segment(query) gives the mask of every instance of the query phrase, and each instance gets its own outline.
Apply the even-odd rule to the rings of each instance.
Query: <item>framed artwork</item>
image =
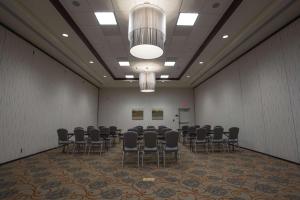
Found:
[[[152,120],[163,120],[163,110],[159,109],[153,109],[152,112]]]
[[[143,110],[137,109],[133,109],[132,112],[132,120],[143,120]]]

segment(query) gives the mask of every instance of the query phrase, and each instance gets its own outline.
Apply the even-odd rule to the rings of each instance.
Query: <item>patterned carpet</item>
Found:
[[[186,147],[181,147],[181,157],[177,164],[170,154],[166,168],[156,168],[155,157],[147,156],[144,168],[137,168],[135,155],[129,155],[124,167],[121,167],[121,146],[117,145],[108,152],[104,153],[101,158],[97,155],[74,155],[61,153],[59,149],[54,150],[8,164],[0,166],[0,199],[121,199],[221,199],[232,199],[236,200],[249,199],[288,199],[293,200],[300,199],[300,166],[249,151],[244,150],[232,153],[219,152],[206,154],[202,152],[196,154],[189,152]],[[144,182],[143,177],[150,178],[155,178],[154,182]]]

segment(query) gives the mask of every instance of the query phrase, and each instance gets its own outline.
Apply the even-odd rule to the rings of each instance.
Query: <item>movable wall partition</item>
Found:
[[[63,66],[27,42],[0,25],[0,163],[2,163],[55,147],[59,144],[56,131],[59,128],[66,128],[71,132],[75,126],[80,126],[97,125],[98,99],[98,88],[86,81]]]
[[[236,126],[240,127],[240,145],[244,147],[258,151],[295,162],[300,162],[300,53],[300,21],[299,19],[274,35],[251,51],[240,58],[235,62],[199,86],[195,90],[195,107],[196,123],[201,124],[223,125],[227,129],[232,126]]]

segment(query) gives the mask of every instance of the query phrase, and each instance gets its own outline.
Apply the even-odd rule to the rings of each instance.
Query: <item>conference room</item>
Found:
[[[19,200],[32,199],[36,200],[73,199],[172,200],[178,199],[259,200],[266,199],[295,200],[300,199],[300,126],[300,0],[0,0],[0,199]]]

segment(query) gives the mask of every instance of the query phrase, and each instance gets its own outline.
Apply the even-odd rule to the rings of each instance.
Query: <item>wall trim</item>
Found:
[[[4,165],[20,160],[35,156],[36,155],[50,151],[56,149],[60,148],[63,146],[58,146],[56,147],[50,148],[36,153],[30,154],[26,156],[21,157],[16,159],[11,160],[1,163],[0,162],[0,166]]]
[[[287,162],[292,163],[290,164],[295,164],[300,166],[300,163],[292,161],[282,158],[278,157],[265,153],[255,150],[240,146],[240,148],[254,152],[265,155],[266,156],[281,160]]]
[[[55,61],[60,64],[71,72],[72,72],[79,77],[84,80],[91,84],[93,86],[97,88],[99,88],[99,86],[98,86],[86,78],[81,75],[71,68],[53,56],[48,53],[44,50],[39,47],[32,42],[25,38],[25,37],[18,33],[14,30],[5,24],[1,22],[0,21],[0,25],[6,29],[7,30],[14,34],[18,37],[20,38],[31,45],[35,48],[39,50],[51,58]]]
[[[284,29],[288,26],[296,21],[300,18],[300,15],[297,16],[289,21],[278,29],[276,30],[272,33],[261,40],[249,49],[244,52],[229,62],[229,63],[222,67],[211,75],[206,78],[202,81],[194,86],[193,89],[195,89],[199,86],[207,81],[211,78],[218,74],[218,73],[222,71],[238,60],[242,57],[250,52],[263,43],[279,32]]]

